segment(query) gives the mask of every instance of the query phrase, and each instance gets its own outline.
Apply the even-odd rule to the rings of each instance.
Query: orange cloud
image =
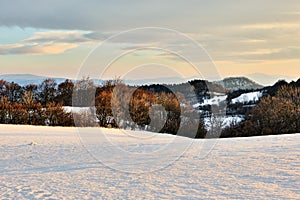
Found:
[[[37,55],[42,54],[58,54],[63,53],[68,50],[73,49],[77,47],[81,44],[88,43],[94,41],[85,35],[88,33],[77,31],[50,31],[48,32],[40,32],[36,33],[31,37],[24,40],[20,41],[20,43],[14,44],[10,44],[0,45],[0,55],[23,54]]]

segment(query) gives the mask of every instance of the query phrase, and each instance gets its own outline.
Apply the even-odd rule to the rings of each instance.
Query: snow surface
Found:
[[[86,111],[89,111],[90,107],[75,107],[67,106],[63,106],[63,109],[67,112],[78,113]]]
[[[45,127],[0,125],[0,199],[143,199],[284,199],[300,199],[300,134],[243,138],[211,140],[194,140],[170,135],[118,130],[114,129]],[[151,169],[155,166],[159,166],[157,170],[147,172],[147,165]]]
[[[220,117],[215,120],[221,121],[222,127],[223,128],[229,127],[230,126],[234,124],[237,124],[243,121],[244,119],[244,117],[242,116],[228,116],[224,117]],[[205,117],[204,120],[205,127],[209,130],[212,125],[212,124],[214,120],[213,118],[209,117]]]
[[[248,102],[253,101],[255,102],[259,100],[262,96],[262,92],[258,92],[260,91],[256,92],[252,92],[243,94],[242,93],[239,97],[232,99],[231,103],[235,104],[236,103],[250,103]]]
[[[204,102],[200,104],[201,103],[194,104],[193,107],[196,108],[200,106],[214,105],[218,105],[222,102],[226,101],[227,97],[227,95],[223,95],[221,96],[216,96],[210,99],[204,99]]]

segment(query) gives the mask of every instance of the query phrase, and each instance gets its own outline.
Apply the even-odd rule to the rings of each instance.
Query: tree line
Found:
[[[15,124],[38,125],[61,126],[70,126],[74,125],[73,121],[73,117],[71,113],[66,112],[63,108],[64,105],[70,105],[70,99],[64,97],[72,93],[71,85],[72,85],[71,81],[67,80],[61,84],[57,88],[57,83],[51,79],[46,79],[39,85],[30,84],[23,87],[13,82],[8,82],[4,80],[0,80],[0,123],[5,124]]]
[[[90,78],[84,78],[74,82],[68,79],[58,85],[53,79],[47,79],[38,85],[32,84],[21,86],[13,82],[8,82],[0,79],[0,124],[15,124],[61,126],[80,126],[85,127],[89,126],[143,130],[180,135],[195,138],[214,137],[214,133],[207,129],[204,123],[205,114],[194,109],[192,105],[195,99],[200,103],[204,99],[199,97],[209,95],[205,82],[197,81],[191,82],[191,88],[183,84],[167,86],[161,85],[154,85],[137,87],[125,85],[119,80],[106,81],[102,86],[96,86]],[[237,124],[233,124],[223,130],[217,130],[222,132],[221,137],[232,137],[292,133],[300,132],[300,81],[294,83],[278,82],[273,87],[267,88],[263,98],[253,107],[247,107],[247,111],[240,105],[243,110],[232,107],[230,113],[234,109],[238,112],[245,113],[245,120]],[[85,107],[90,108],[77,113],[66,112],[65,106]],[[211,122],[214,129],[218,129],[222,122],[214,118]],[[237,92],[227,96],[233,98],[241,94]],[[222,88],[215,89],[222,92]],[[216,137],[221,136],[216,133]]]
[[[278,82],[274,87],[270,87],[271,91],[270,93],[265,95],[260,101],[246,116],[245,120],[238,124],[234,124],[224,130],[223,131],[221,137],[241,137],[266,135],[275,134],[281,134],[300,133],[300,87],[294,83],[288,84],[285,82]]]
[[[101,86],[96,86],[90,78],[84,78],[75,82],[68,80],[58,84],[52,79],[47,79],[37,86],[33,84],[22,86],[12,82],[11,83],[0,79],[0,123],[5,124],[47,125],[52,126],[93,126],[132,129],[139,129],[164,133],[175,134],[191,137],[204,137],[206,133],[203,120],[200,120],[200,114],[196,112],[185,98],[183,94],[179,92],[176,94],[165,86],[155,85],[152,87],[137,87],[127,86],[119,80],[107,81]],[[78,113],[67,112],[63,106],[90,107],[95,110],[84,110]],[[185,104],[185,109],[181,109],[181,104]]]

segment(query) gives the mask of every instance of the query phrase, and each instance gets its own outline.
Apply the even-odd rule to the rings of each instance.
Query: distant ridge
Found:
[[[55,78],[43,76],[34,75],[30,74],[2,74],[4,75],[0,75],[0,79],[1,79],[5,80],[9,82],[13,82],[18,84],[22,86],[24,86],[30,84],[37,84],[37,85],[41,83],[46,79],[49,78],[53,79],[59,84],[65,81],[65,78]]]
[[[28,84],[35,84],[37,85],[43,82],[45,79],[50,78],[54,79],[58,84],[65,81],[68,78],[62,78],[42,76],[30,74],[1,74],[0,78],[9,82],[14,82],[22,86],[24,86]],[[230,91],[242,89],[250,90],[253,89],[259,89],[263,87],[263,86],[250,79],[246,77],[232,77],[230,78],[225,78],[224,80],[220,81],[214,81],[213,83],[223,86],[226,89]],[[135,85],[160,84],[175,84],[184,83],[190,80],[199,80],[195,77],[196,78],[185,79],[181,79],[174,77],[170,77],[168,78],[147,79],[129,80],[125,80],[124,82],[129,85]],[[103,84],[104,80],[94,79],[93,80],[97,86]],[[70,79],[73,81],[76,79]]]
[[[31,74],[2,74],[1,76],[0,74],[0,78],[2,79],[6,78],[4,79],[8,81],[16,79],[27,80],[34,80],[45,79],[49,77],[35,75]]]
[[[244,77],[229,77],[231,78],[226,78],[220,81],[215,81],[214,83],[222,86],[227,90],[231,91],[242,90],[254,90],[263,88],[263,86],[253,81],[248,78]]]
[[[52,77],[42,76],[30,74],[3,74],[1,75],[0,76],[0,80],[2,79],[7,81],[16,83],[22,86],[28,85],[29,84],[33,84],[38,85],[42,83],[45,79],[53,79],[55,80],[57,84],[59,84],[63,82],[69,78],[62,78]],[[100,85],[103,84],[103,80],[99,80],[93,79],[93,80],[96,85]],[[74,79],[68,79],[74,81],[76,80]]]

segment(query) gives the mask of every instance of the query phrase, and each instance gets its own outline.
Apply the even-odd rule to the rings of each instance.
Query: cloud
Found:
[[[299,11],[299,2],[296,0],[292,0],[288,3],[284,0],[268,0],[262,1],[258,0],[238,2],[235,0],[215,0],[211,1],[201,0],[190,0],[187,2],[180,0],[169,0],[161,1],[157,0],[147,1],[134,1],[128,2],[121,0],[102,1],[98,0],[90,0],[87,2],[84,0],[63,1],[59,0],[43,1],[31,0],[17,0],[2,3],[0,9],[0,26],[14,26],[53,29],[85,30],[100,31],[104,32],[111,31],[118,31],[130,29],[138,27],[146,27],[153,26],[166,27],[184,31],[200,32],[211,27],[222,27],[230,25],[257,23],[269,23],[279,18],[292,19],[294,17],[282,13],[290,13]]]
[[[243,54],[241,58],[247,60],[245,59],[252,60],[269,60],[267,61],[274,60],[276,61],[281,60],[300,60],[299,56],[300,54],[300,47],[286,47],[288,48],[274,49],[263,49],[256,51]]]
[[[291,12],[284,12],[281,14],[290,15],[300,15],[300,12],[298,11],[293,11]]]
[[[62,53],[69,49],[75,48],[79,45],[74,44],[62,43],[53,44],[55,43],[45,43],[43,44],[21,44],[1,45],[0,48],[0,55],[4,55],[23,54],[29,54],[33,55],[44,54],[57,54]]]
[[[260,60],[268,60],[291,59],[299,59],[300,54],[296,47],[300,47],[300,40],[298,39],[300,34],[300,23],[288,22],[280,23],[266,23],[254,24],[234,25],[224,30],[214,29],[215,34],[212,34],[203,38],[196,38],[208,51],[209,53],[215,61],[232,61],[242,63],[247,63]]]
[[[19,45],[1,46],[0,54],[32,53],[37,54],[47,52],[59,53],[74,48],[82,44],[95,41],[102,41],[116,33],[126,30],[139,27],[164,27],[174,29],[186,33],[196,40],[206,48],[214,60],[250,60],[257,56],[263,57],[267,55],[253,55],[261,49],[288,49],[291,54],[287,57],[296,57],[297,50],[289,48],[293,46],[300,46],[299,38],[300,30],[299,0],[292,0],[288,3],[284,0],[258,0],[238,2],[234,0],[225,1],[221,0],[208,1],[204,0],[191,0],[187,2],[179,0],[154,1],[131,1],[130,3],[120,0],[105,1],[93,0],[88,1],[82,0],[65,1],[57,0],[48,1],[24,0],[18,0],[11,2],[2,3],[0,9],[0,26],[12,26],[41,28],[57,30],[70,30],[69,32],[54,32],[37,33],[32,37],[20,42]],[[167,33],[159,35],[160,41],[156,40],[157,36],[152,33],[144,33],[125,38],[119,38],[112,41],[114,43],[119,43],[124,50],[135,48],[146,44],[153,46],[165,43],[164,47],[168,48],[166,44],[180,47],[185,45],[184,41],[179,41],[169,44]],[[56,50],[50,51],[43,51],[51,47]],[[287,54],[280,51],[281,57]],[[86,30],[81,32],[72,30]],[[271,56],[266,58],[276,59]],[[252,55],[248,55],[251,51]]]
[[[255,56],[264,55],[268,55],[281,52],[284,49],[256,49],[258,50],[247,52],[241,52],[236,54],[236,55],[243,56],[253,56],[251,55]]]
[[[290,28],[298,28],[299,26],[299,22],[297,23],[289,23],[285,22],[287,23],[260,23],[254,24],[242,25],[241,28],[246,29],[270,29],[281,28],[285,29]]]
[[[81,31],[49,31],[47,32],[36,32],[32,37],[25,39],[21,41],[17,44],[10,44],[0,45],[0,55],[26,54],[31,54],[35,55],[42,54],[58,54],[63,53],[68,50],[78,47],[81,44],[93,42],[98,41],[91,38],[89,36],[90,33],[86,33]]]
[[[27,39],[23,40],[23,42],[30,43],[41,43],[45,42],[64,43],[80,43],[89,42],[93,39],[88,38],[84,33],[76,31],[50,31],[46,32],[38,32],[34,34],[35,35]]]

